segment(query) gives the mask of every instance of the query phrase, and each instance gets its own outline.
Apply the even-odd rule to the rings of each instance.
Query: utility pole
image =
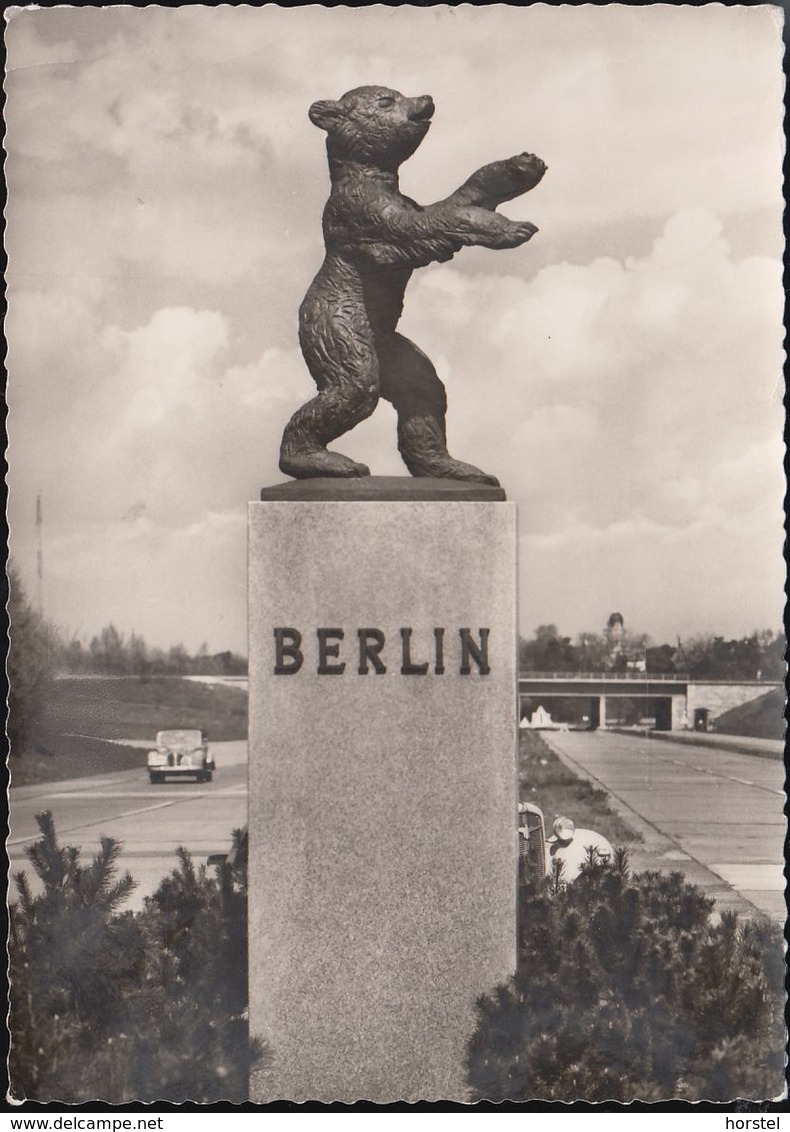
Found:
[[[43,536],[42,500],[40,492],[37,497],[36,512],[37,567],[37,600],[39,616],[43,619]]]

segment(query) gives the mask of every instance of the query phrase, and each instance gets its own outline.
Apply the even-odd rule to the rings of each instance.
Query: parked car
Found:
[[[198,729],[173,729],[158,732],[156,738],[156,749],[148,752],[147,763],[151,784],[163,783],[167,776],[178,777],[187,777],[194,776],[198,782],[208,782],[212,780],[215,767],[214,759],[210,752],[207,739],[204,732]]]
[[[544,813],[537,805],[522,801],[518,806],[519,853],[526,860],[528,867],[540,874],[549,876],[553,874],[557,865],[562,865],[560,880],[570,882],[578,876],[582,866],[588,860],[590,849],[594,850],[598,859],[613,859],[613,848],[607,839],[595,831],[576,827],[570,818],[560,816],[555,819],[551,836],[546,837]]]

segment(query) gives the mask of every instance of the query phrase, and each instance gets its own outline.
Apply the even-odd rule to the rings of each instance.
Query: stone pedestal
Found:
[[[250,769],[249,773],[250,1031],[268,1042],[274,1063],[252,1081],[251,1100],[467,1100],[463,1055],[475,1024],[474,999],[512,974],[516,958],[516,745],[515,506],[475,490],[432,501],[424,481],[412,499],[405,479],[393,498],[377,500],[368,481],[363,501],[299,497],[299,488],[249,506]]]

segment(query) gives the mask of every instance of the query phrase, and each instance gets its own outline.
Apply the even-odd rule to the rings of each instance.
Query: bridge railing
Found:
[[[665,682],[687,682],[689,678],[689,673],[665,673],[615,672],[600,671],[596,672],[559,672],[537,671],[524,671],[519,673],[519,680],[555,680],[570,681],[574,680],[583,681],[628,681],[642,683]]]

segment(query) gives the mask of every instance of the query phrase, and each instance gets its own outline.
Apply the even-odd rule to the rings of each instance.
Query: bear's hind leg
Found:
[[[370,410],[359,414],[357,419],[351,419],[349,399],[334,388],[323,391],[296,412],[285,428],[281,444],[279,466],[282,472],[297,479],[324,477],[347,478],[369,476],[371,470],[365,465],[354,461],[338,452],[329,451],[326,445],[366,417],[375,405],[377,397]]]
[[[324,327],[319,317],[326,312],[319,308],[316,319],[317,326],[303,325],[300,330],[300,342],[307,365],[319,389],[318,395],[295,412],[283,432],[279,465],[281,471],[297,479],[323,477],[351,478],[371,475],[369,468],[339,453],[328,451],[327,445],[373,413],[379,398],[379,376],[378,365],[371,335],[360,335],[353,351],[339,332],[343,325],[330,322]]]
[[[411,476],[462,480],[499,487],[499,480],[473,465],[454,459],[447,450],[445,421],[447,404],[445,389],[430,360],[417,346],[400,334],[395,333],[378,342],[381,379],[381,395],[392,403],[398,415],[398,448]]]

